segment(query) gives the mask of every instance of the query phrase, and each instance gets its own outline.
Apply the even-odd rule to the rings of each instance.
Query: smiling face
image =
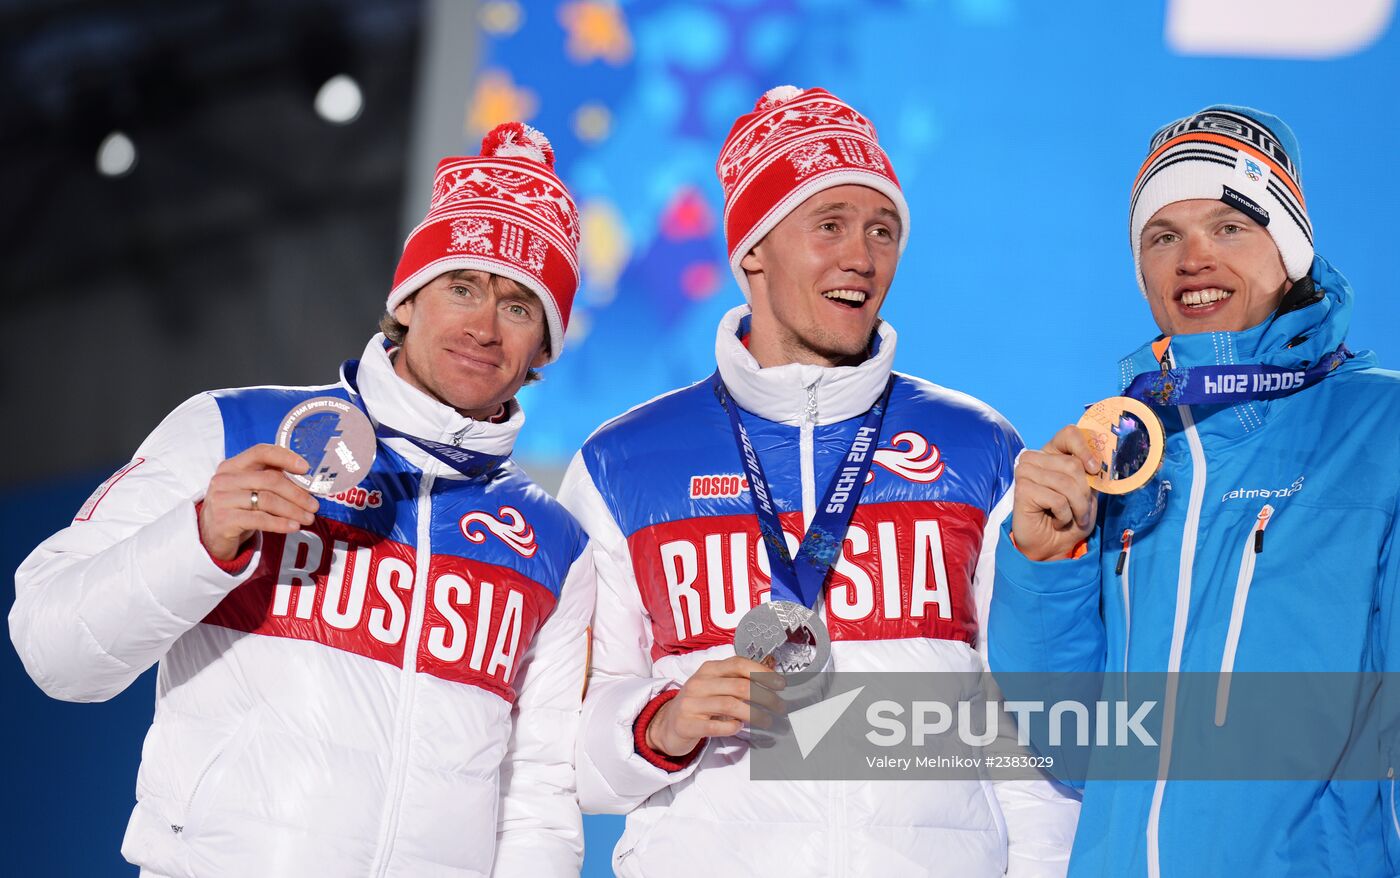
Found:
[[[899,256],[900,218],[891,199],[873,189],[858,185],[843,185],[815,193],[780,221],[739,263],[748,274],[753,314],[749,351],[763,368],[795,362],[830,366],[856,364],[864,358],[877,323],[879,311],[894,276]]]
[[[490,418],[520,390],[531,368],[538,368],[548,362],[544,309],[534,293],[512,280],[479,271],[465,270],[442,274],[395,308],[394,317],[407,328],[401,351],[394,359],[395,372],[410,384],[466,416],[477,419]]]
[[[1197,199],[1168,203],[1145,224],[1140,239],[1140,265],[1152,314],[1160,329],[1167,335],[1243,330],[1257,325],[1273,314],[1289,284],[1280,253],[1270,233],[1242,213],[1216,200]]]

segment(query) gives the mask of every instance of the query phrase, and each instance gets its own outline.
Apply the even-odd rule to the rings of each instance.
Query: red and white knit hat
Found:
[[[536,293],[544,307],[551,346],[551,362],[561,355],[572,302],[579,284],[578,258],[579,222],[576,207],[566,187],[554,173],[554,153],[546,137],[540,131],[516,121],[498,126],[485,136],[479,157],[446,157],[438,165],[427,218],[409,234],[385,306],[389,312],[439,275],[453,270],[474,269],[513,279]]]
[[[731,269],[746,299],[751,295],[741,260],[765,235],[802,202],[819,191],[847,184],[865,185],[886,195],[894,204],[901,220],[899,247],[901,255],[909,238],[909,211],[889,158],[880,146],[873,125],[856,110],[822,88],[800,89],[790,85],[773,88],[760,97],[753,111],[735,120],[715,167],[725,194],[724,221]]]

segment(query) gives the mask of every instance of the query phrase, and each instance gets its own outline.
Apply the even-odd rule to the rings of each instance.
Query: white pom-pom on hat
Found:
[[[553,168],[555,158],[553,149],[547,137],[537,129],[520,122],[508,122],[497,126],[483,138],[480,155],[487,156],[524,158]]]
[[[803,90],[791,85],[781,85],[773,88],[764,93],[755,105],[755,110],[760,111],[779,106],[803,94]]]

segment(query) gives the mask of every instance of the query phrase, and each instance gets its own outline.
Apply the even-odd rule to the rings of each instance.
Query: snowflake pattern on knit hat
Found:
[[[517,121],[496,126],[483,138],[480,156],[444,158],[438,165],[426,217],[408,237],[385,308],[392,312],[402,301],[445,272],[470,268],[509,278],[535,292],[544,308],[553,361],[562,353],[572,302],[579,284],[578,251],[580,232],[577,208],[569,192],[554,172],[555,153],[548,139],[539,130]]]

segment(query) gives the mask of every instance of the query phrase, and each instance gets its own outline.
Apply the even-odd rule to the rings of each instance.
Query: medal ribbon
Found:
[[[873,452],[878,445],[881,427],[894,382],[893,375],[888,381],[880,398],[867,412],[843,460],[825,491],[795,558],[790,554],[773,501],[770,485],[733,400],[717,370],[710,379],[716,398],[728,414],[735,439],[749,483],[750,491],[762,538],[769,548],[772,599],[793,601],[810,608],[814,606],[828,572],[838,555],[873,461]]]
[[[510,455],[490,455],[415,436],[381,423],[376,423],[369,413],[358,391],[357,380],[359,360],[347,360],[342,364],[341,375],[350,393],[351,401],[364,412],[374,426],[377,439],[399,438],[407,441],[468,478],[476,478],[497,468],[508,459]]]
[[[1207,366],[1172,368],[1166,355],[1161,358],[1162,367],[1159,371],[1142,373],[1136,376],[1122,394],[1155,406],[1234,404],[1247,401],[1273,399],[1290,395],[1318,383],[1345,361],[1355,355],[1343,344],[1307,369],[1298,369],[1261,365]]]

